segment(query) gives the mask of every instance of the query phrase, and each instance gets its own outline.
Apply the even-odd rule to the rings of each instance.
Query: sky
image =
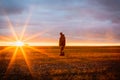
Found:
[[[0,41],[2,42],[15,40],[15,35],[13,35],[14,33],[10,30],[14,30],[17,36],[19,37],[23,34],[21,33],[24,32],[24,36],[23,39],[27,42],[35,42],[36,44],[40,44],[44,45],[44,43],[51,45],[54,44],[58,44],[59,37],[59,33],[62,32],[65,34],[67,42],[68,45],[72,44],[76,45],[81,44],[119,44],[120,42],[120,0],[21,0],[0,0]],[[10,27],[11,24],[13,28]]]

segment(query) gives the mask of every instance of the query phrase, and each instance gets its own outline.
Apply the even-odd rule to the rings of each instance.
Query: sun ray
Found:
[[[8,37],[2,36],[0,36],[0,40],[1,39],[8,41],[14,41]]]
[[[22,31],[21,33],[20,40],[22,40],[24,36],[26,29],[28,26],[28,24],[32,15],[32,10],[31,10],[26,21]]]
[[[1,50],[0,49],[0,53],[8,50],[14,47],[11,46],[9,47],[7,47]]]
[[[20,49],[22,53],[26,63],[29,70],[32,77],[34,76],[33,73],[32,69],[31,71],[31,66],[26,54],[26,53],[22,47],[20,47]]]
[[[15,60],[16,56],[18,52],[18,50],[19,48],[25,60],[25,62],[32,76],[34,75],[32,74],[33,72],[32,73],[30,62],[29,63],[28,58],[26,54],[26,53],[21,45],[23,43],[20,42],[15,43],[17,44],[15,51],[14,51],[12,56],[10,60],[10,64],[9,62],[5,75],[6,77],[8,73],[9,73],[12,66]],[[26,21],[20,36],[19,38],[16,33],[13,25],[8,16],[6,14],[6,19],[8,23],[8,27],[9,27],[11,31],[13,36],[14,36],[16,42],[17,41],[21,41],[23,38],[28,24],[30,20],[32,14],[30,13]],[[5,51],[11,48],[12,47],[8,48],[10,47],[6,48],[0,51],[1,52]],[[9,39],[5,37],[4,37],[2,38]]]
[[[28,48],[40,53],[41,54],[42,54],[48,57],[48,54],[46,54],[45,50],[41,49],[43,50],[40,50],[34,47],[28,46],[27,45]]]
[[[18,51],[18,47],[16,47],[16,48],[11,59],[6,72],[5,75],[6,77],[8,73],[9,73],[13,63],[14,63],[16,56],[16,55]]]
[[[8,16],[6,14],[6,18],[9,25],[9,27],[12,33],[15,38],[15,40],[18,40],[18,37],[16,33],[10,20]]]
[[[23,40],[24,41],[28,41],[41,35],[42,35],[48,31],[49,30],[45,30],[45,31],[38,33],[35,34]]]
[[[54,29],[54,27],[47,29],[41,32],[35,34],[23,40],[24,41],[28,41],[32,39],[42,35],[49,31]]]

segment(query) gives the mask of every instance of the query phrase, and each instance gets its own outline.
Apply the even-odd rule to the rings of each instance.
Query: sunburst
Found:
[[[24,46],[24,42],[20,41],[16,41],[15,44],[15,46]]]
[[[28,17],[26,21],[25,20],[25,25],[23,26],[23,30],[21,31],[21,35],[19,36],[18,37],[15,31],[14,27],[11,22],[9,17],[6,15],[6,19],[8,23],[10,29],[14,38],[15,38],[15,42],[14,40],[13,44],[16,48],[13,54],[11,60],[10,58],[10,63],[9,63],[6,73],[6,77],[7,75],[11,69],[11,66],[12,68],[14,61],[15,63],[16,56],[18,52],[19,49],[22,54],[28,68],[28,69],[32,76],[34,75],[32,74],[33,72],[31,68],[31,64],[32,65],[29,59],[28,60],[28,56],[27,56],[23,46],[25,46],[25,45],[24,41],[29,41],[29,40],[39,36],[41,35],[47,31],[49,30],[45,29],[47,30],[40,33],[34,34],[34,35],[27,38],[24,39],[26,40],[23,40],[24,35],[27,28],[27,26],[30,20],[32,14],[31,12],[29,16],[28,14]],[[12,45],[11,47],[7,47],[0,51],[1,52],[5,51],[13,47]],[[39,52],[39,50],[35,49],[35,48],[30,46],[29,49],[31,49]],[[10,39],[5,37],[3,37],[8,40]]]

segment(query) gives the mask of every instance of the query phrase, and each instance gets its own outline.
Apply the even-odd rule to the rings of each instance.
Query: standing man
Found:
[[[61,31],[60,34],[59,42],[60,52],[60,56],[64,56],[64,50],[66,42],[65,36]]]

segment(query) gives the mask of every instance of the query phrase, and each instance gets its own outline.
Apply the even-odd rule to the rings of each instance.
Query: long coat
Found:
[[[63,33],[60,37],[59,42],[59,46],[65,46],[66,42],[66,40],[64,35]]]

